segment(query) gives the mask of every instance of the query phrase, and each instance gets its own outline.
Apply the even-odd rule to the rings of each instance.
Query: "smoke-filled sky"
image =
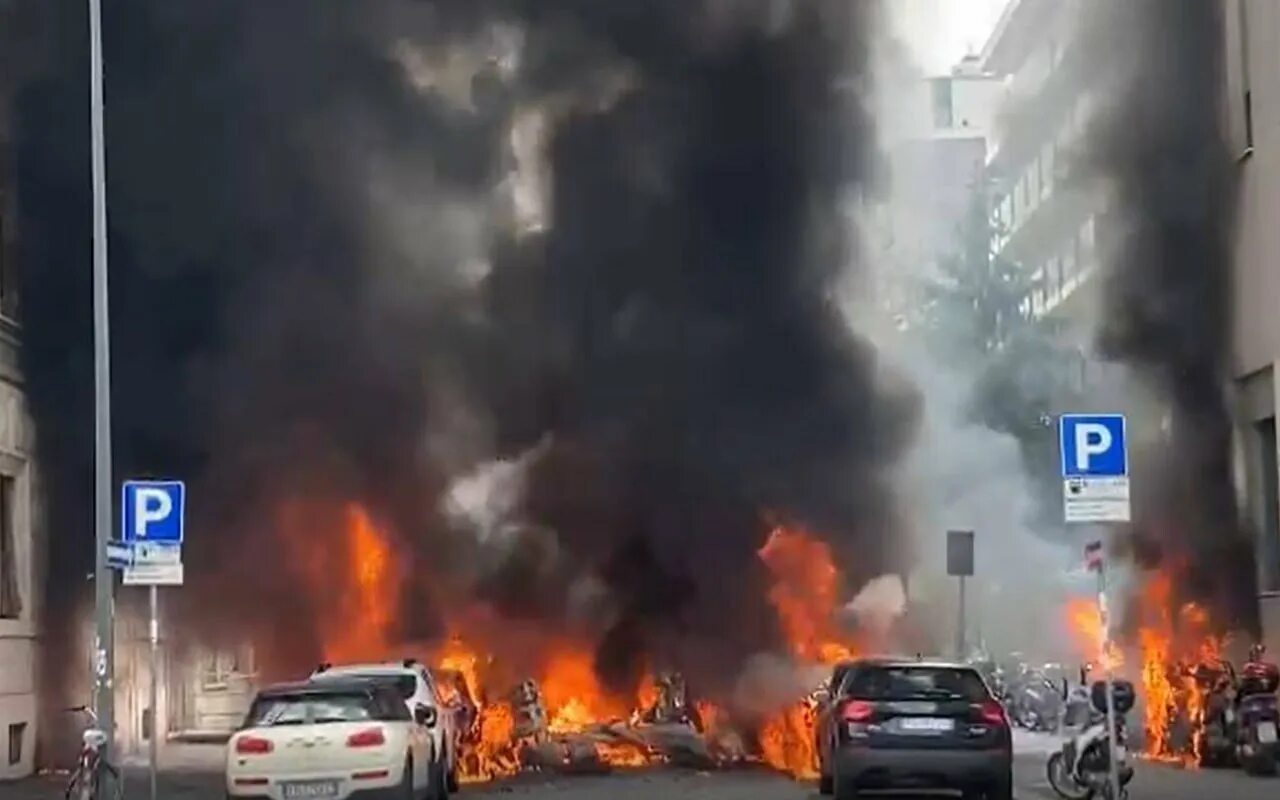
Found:
[[[327,5],[294,0],[265,3],[134,2],[106,14],[108,172],[117,475],[168,474],[191,481],[191,596],[308,619],[286,577],[298,552],[279,542],[282,508],[361,502],[396,538],[405,568],[488,600],[507,614],[559,620],[570,612],[572,579],[588,572],[609,586],[610,618],[601,661],[625,672],[661,629],[713,642],[711,660],[736,658],[773,637],[756,553],[767,517],[796,520],[829,536],[853,576],[872,577],[894,561],[897,514],[890,476],[914,431],[919,401],[907,388],[885,389],[874,349],[851,333],[831,300],[832,285],[857,264],[842,208],[868,186],[877,166],[871,122],[861,104],[871,23],[862,3],[656,0],[639,5],[576,0],[433,0]],[[48,3],[50,70],[20,97],[18,134],[30,385],[49,477],[54,575],[72,576],[89,562],[90,369],[84,25],[77,2]],[[514,517],[520,546],[489,554],[439,509],[447,486],[489,459],[516,458],[539,444]],[[409,592],[415,620],[444,604],[437,589]],[[335,546],[319,523],[303,533],[317,549]]]

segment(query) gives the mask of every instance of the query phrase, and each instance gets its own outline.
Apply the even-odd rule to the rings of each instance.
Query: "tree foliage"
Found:
[[[926,345],[943,364],[972,365],[972,381],[965,410],[968,419],[1018,439],[1025,469],[1035,488],[1043,521],[1060,521],[1061,484],[1058,472],[1055,413],[1074,404],[1080,393],[1080,356],[1074,349],[1064,343],[1056,321],[1032,313],[1029,300],[1036,287],[1033,271],[992,251],[993,228],[984,191],[977,190],[957,231],[957,247],[938,262],[936,275],[925,282],[918,326],[924,331]]]

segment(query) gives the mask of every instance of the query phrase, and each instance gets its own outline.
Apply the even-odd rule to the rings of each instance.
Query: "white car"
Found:
[[[312,682],[340,679],[358,678],[389,682],[395,685],[401,697],[412,715],[429,717],[432,722],[427,726],[433,747],[432,760],[443,762],[447,788],[452,792],[458,790],[458,760],[459,734],[456,716],[452,709],[446,708],[431,671],[412,658],[399,662],[340,665],[323,664],[309,677]]]
[[[243,726],[229,740],[226,759],[226,790],[229,799],[281,800],[355,800],[378,798],[445,800],[448,795],[444,772],[432,757],[432,745],[425,719],[414,719],[392,685],[367,680],[349,679],[276,685],[257,693]]]

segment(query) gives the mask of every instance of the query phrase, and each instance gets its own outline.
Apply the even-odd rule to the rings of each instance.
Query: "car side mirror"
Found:
[[[419,705],[415,708],[414,717],[417,724],[427,728],[433,728],[437,725],[438,718],[436,709],[425,705]]]

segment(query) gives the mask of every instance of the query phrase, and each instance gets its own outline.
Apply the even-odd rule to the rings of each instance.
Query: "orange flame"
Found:
[[[1204,685],[1198,677],[1199,667],[1220,668],[1224,639],[1212,632],[1213,623],[1205,609],[1193,603],[1182,605],[1174,615],[1172,576],[1166,572],[1157,572],[1147,578],[1138,601],[1141,624],[1137,635],[1142,660],[1141,683],[1145,707],[1146,755],[1152,759],[1174,762],[1193,767],[1200,764],[1201,738],[1207,696],[1212,687]],[[1176,734],[1180,721],[1187,730],[1183,737]]]
[[[1066,611],[1068,626],[1075,638],[1079,649],[1089,661],[1095,662],[1104,669],[1117,670],[1123,665],[1123,654],[1115,642],[1108,640],[1102,612],[1097,601],[1083,598],[1072,598],[1067,602]]]
[[[840,631],[835,619],[841,577],[827,544],[798,529],[776,527],[757,554],[775,576],[768,598],[778,614],[781,627],[793,656],[803,662],[831,665],[854,657],[856,651],[852,640]],[[767,764],[800,779],[811,779],[817,776],[817,759],[813,748],[816,707],[807,699],[767,718],[759,733],[762,760]]]

